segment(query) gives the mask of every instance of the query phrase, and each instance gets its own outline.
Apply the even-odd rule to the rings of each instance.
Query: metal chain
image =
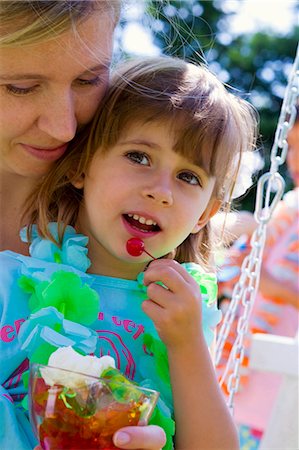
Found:
[[[241,275],[232,292],[232,299],[223,320],[217,340],[215,358],[217,366],[220,361],[224,345],[228,337],[230,329],[241,301],[243,311],[237,322],[237,336],[230,353],[225,371],[220,384],[228,375],[227,387],[229,396],[227,403],[232,413],[234,396],[238,390],[240,378],[240,369],[244,356],[244,340],[248,331],[249,320],[256,296],[258,290],[262,260],[266,236],[266,228],[276,206],[281,199],[284,191],[285,183],[278,171],[280,167],[285,161],[288,148],[287,135],[294,122],[296,114],[295,106],[299,91],[299,46],[298,44],[296,57],[289,78],[271,152],[271,163],[269,172],[265,173],[258,181],[255,210],[254,215],[258,225],[252,236],[250,243],[251,249],[250,254],[244,258],[241,268]],[[276,193],[272,201],[270,195],[275,187]]]

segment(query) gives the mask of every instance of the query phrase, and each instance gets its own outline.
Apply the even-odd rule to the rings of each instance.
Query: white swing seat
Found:
[[[294,338],[265,334],[257,334],[253,334],[251,348],[250,368],[260,371],[279,373],[283,377],[281,385],[270,416],[269,422],[262,439],[259,450],[299,450],[299,436],[298,431],[299,427],[298,414],[298,335]]]

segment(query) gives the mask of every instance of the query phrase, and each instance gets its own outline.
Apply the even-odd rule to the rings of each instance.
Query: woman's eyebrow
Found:
[[[105,71],[110,67],[111,63],[111,61],[110,60],[106,60],[102,62],[100,62],[102,63],[90,68],[85,68],[87,69],[83,71],[85,72],[81,72],[80,75],[81,76],[85,74],[92,73],[97,73]]]
[[[46,79],[46,77],[42,75],[38,74],[30,73],[25,73],[17,74],[19,73],[14,73],[12,74],[4,74],[0,75],[0,80],[4,80],[2,81],[9,80],[17,80],[38,79]]]
[[[0,80],[4,81],[9,80],[28,80],[32,79],[37,80],[44,80],[48,78],[47,76],[36,73],[27,73],[21,72],[23,73],[5,73],[0,75]],[[82,76],[85,74],[104,72],[105,71],[109,68],[110,64],[110,60],[107,60],[107,61],[87,69],[80,73],[78,76]]]

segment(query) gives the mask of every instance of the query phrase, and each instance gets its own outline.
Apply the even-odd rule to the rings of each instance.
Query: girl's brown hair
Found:
[[[112,75],[109,89],[93,121],[79,133],[75,141],[71,144],[67,157],[56,165],[34,194],[34,212],[32,216],[31,224],[36,223],[41,234],[53,240],[47,228],[48,221],[58,221],[61,225],[61,237],[66,225],[75,225],[79,208],[83,197],[83,192],[73,187],[72,182],[84,175],[93,156],[96,151],[107,152],[118,140],[128,125],[138,122],[164,121],[173,126],[176,138],[174,150],[205,169],[207,173],[217,178],[213,195],[223,202],[229,198],[235,183],[242,153],[255,147],[257,123],[254,110],[247,102],[230,93],[216,77],[205,66],[198,66],[175,58],[165,57],[157,57],[130,61],[117,66]],[[208,224],[197,234],[191,234],[175,251],[173,256],[178,262],[208,260],[210,247],[210,229]]]

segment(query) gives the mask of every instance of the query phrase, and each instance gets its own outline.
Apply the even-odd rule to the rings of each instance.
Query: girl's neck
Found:
[[[89,240],[87,245],[88,249],[88,256],[91,262],[91,265],[88,271],[88,273],[117,278],[131,280],[135,280],[138,274],[144,270],[147,264],[148,263],[131,263],[125,260],[123,260],[112,254],[98,241],[91,231],[87,232],[88,227],[85,223],[85,215],[79,213],[75,227],[77,233],[81,233],[87,236]]]
[[[136,280],[138,274],[144,270],[147,264],[145,263],[136,264],[131,264],[125,261],[120,260],[111,255],[103,248],[99,249],[97,244],[93,245],[92,241],[89,241],[88,248],[89,248],[88,255],[91,261],[91,266],[88,271],[90,273],[112,277],[131,280]]]
[[[26,218],[22,218],[25,204],[28,197],[34,188],[36,181],[12,174],[4,174],[0,173],[0,214],[1,218],[0,227],[0,250],[10,250],[27,255],[28,253],[28,245],[23,243],[20,239],[19,234],[21,228],[26,225],[27,221]]]

